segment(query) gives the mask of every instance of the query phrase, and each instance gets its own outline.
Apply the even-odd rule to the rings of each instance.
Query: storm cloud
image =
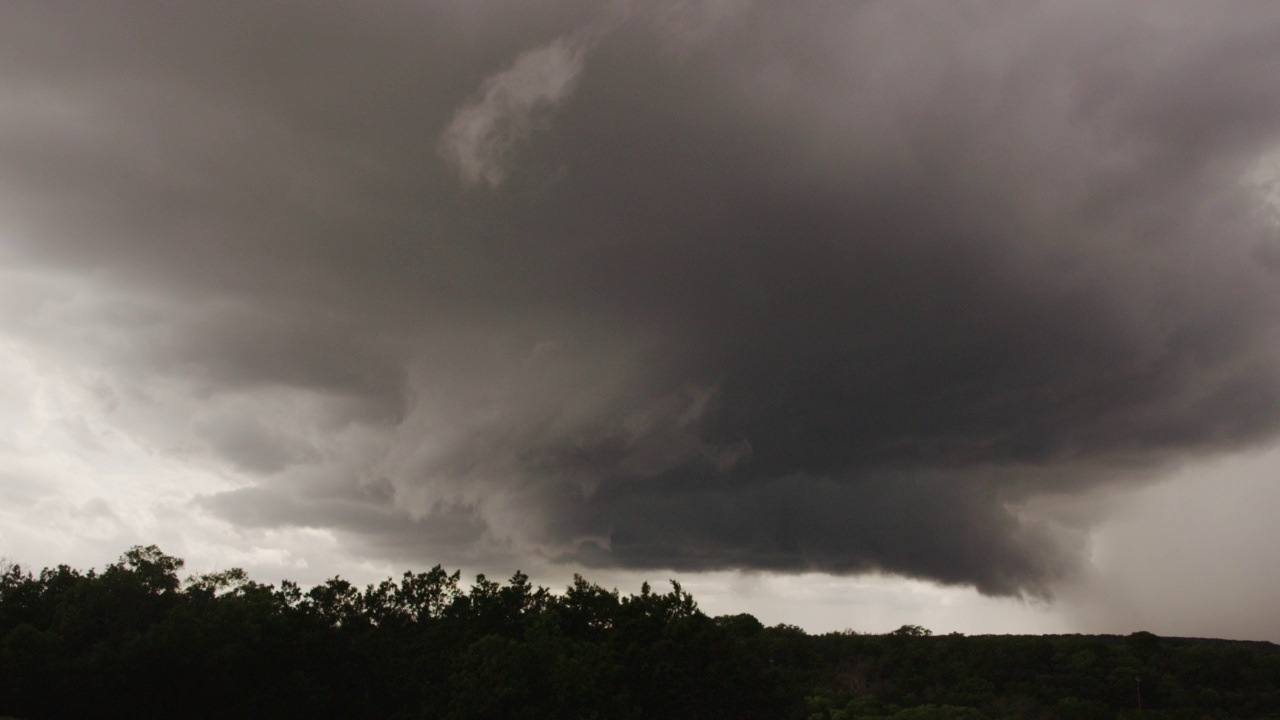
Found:
[[[546,559],[602,567],[899,573],[1001,594],[1046,593],[1078,565],[1087,518],[1069,527],[1021,511],[1031,500],[1141,482],[1176,464],[1274,440],[1280,428],[1280,246],[1274,188],[1280,173],[1280,9],[1272,3],[1116,2],[542,2],[41,3],[12,3],[0,32],[0,230],[6,264],[5,331],[61,347],[94,363],[102,399],[141,442],[222,468],[240,486],[198,501],[238,525],[331,527],[385,557]]]

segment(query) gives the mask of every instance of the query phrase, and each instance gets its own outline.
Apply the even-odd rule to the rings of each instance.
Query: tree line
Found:
[[[183,561],[152,547],[134,547],[101,572],[60,566],[31,573],[12,563],[0,569],[0,715],[22,718],[212,718],[216,717],[597,719],[688,718],[796,718],[801,720],[1070,718],[1280,718],[1280,653],[1273,644],[1162,638],[1144,632],[1126,636],[935,636],[915,625],[882,636],[849,632],[811,635],[789,625],[766,627],[750,615],[708,617],[677,582],[663,593],[646,586],[628,596],[578,578],[561,593],[535,586],[520,572],[503,584],[479,575],[469,586],[439,566],[360,588],[339,577],[307,589],[286,580],[278,586],[254,582],[240,569],[180,578]]]

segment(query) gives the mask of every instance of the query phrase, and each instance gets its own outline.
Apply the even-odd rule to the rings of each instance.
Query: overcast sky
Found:
[[[554,586],[576,573],[627,590],[675,576],[713,613],[747,612],[816,630],[885,631],[911,621],[944,632],[1151,632],[1280,640],[1280,531],[1280,87],[1280,4],[1259,2],[712,0],[328,0],[203,2],[13,0],[0,21],[0,555],[27,564],[103,565],[131,545],[156,543],[197,570],[243,566],[258,580],[372,579],[438,564],[505,577],[519,568]]]

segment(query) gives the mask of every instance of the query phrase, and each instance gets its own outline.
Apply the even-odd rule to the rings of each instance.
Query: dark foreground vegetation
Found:
[[[100,573],[61,566],[34,575],[10,565],[0,575],[0,714],[26,718],[637,718],[993,719],[1002,718],[1280,718],[1280,653],[1273,644],[1160,638],[1153,635],[1009,637],[932,636],[913,625],[884,636],[845,633],[811,636],[790,626],[764,627],[750,615],[708,618],[682,588],[624,596],[578,579],[563,594],[532,586],[521,573],[503,585],[480,577],[468,589],[440,567],[361,589],[337,578],[306,591],[288,581],[277,587],[252,582],[239,569],[180,580],[181,561],[152,548],[135,548]]]

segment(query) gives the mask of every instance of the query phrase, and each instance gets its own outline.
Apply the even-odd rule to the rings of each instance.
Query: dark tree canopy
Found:
[[[1116,636],[983,637],[939,636],[912,624],[884,636],[841,632],[813,637],[792,626],[766,627],[749,614],[708,618],[677,582],[665,593],[646,586],[626,596],[578,578],[560,594],[535,585],[521,572],[502,584],[480,576],[469,586],[441,567],[360,587],[338,577],[306,590],[286,580],[278,587],[253,582],[240,568],[180,579],[183,561],[153,547],[134,547],[100,573],[60,566],[31,573],[16,565],[0,566],[0,716],[39,718],[151,717],[480,718],[793,718],[815,720],[892,719],[1136,718],[1139,684],[1145,718],[1254,718],[1280,715],[1280,655],[1273,644],[1163,638],[1147,633]]]

